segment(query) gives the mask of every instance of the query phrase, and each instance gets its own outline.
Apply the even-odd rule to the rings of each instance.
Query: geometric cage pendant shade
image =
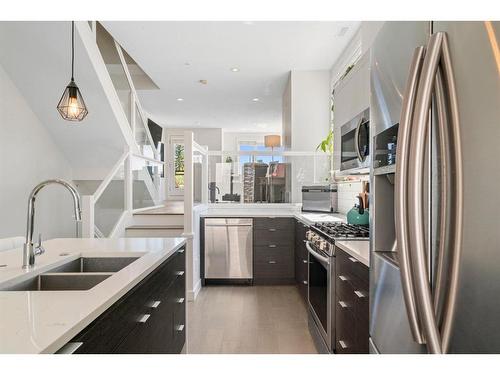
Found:
[[[81,94],[79,89],[72,78],[70,82],[64,91],[60,100],[57,106],[57,109],[63,119],[70,121],[81,121],[85,118],[88,113],[88,111],[83,98]]]

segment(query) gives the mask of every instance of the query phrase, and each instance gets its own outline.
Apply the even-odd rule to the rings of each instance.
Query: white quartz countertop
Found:
[[[369,241],[365,240],[347,240],[343,241],[336,241],[335,244],[347,253],[355,258],[361,262],[365,265],[369,267],[370,256],[369,255]]]
[[[264,206],[260,205],[250,204],[247,206],[244,204],[234,204],[230,206],[226,205],[222,207],[218,206],[211,206],[199,215],[202,217],[293,217],[308,225],[311,225],[317,222],[346,222],[346,216],[341,214],[318,213],[308,212],[302,212],[297,206],[291,205],[285,205],[285,207],[281,207],[277,204]]]
[[[123,238],[121,239],[55,239],[44,242],[46,253],[36,258],[36,266],[28,271],[22,269],[22,249],[15,249],[0,253],[0,289],[20,282],[82,256],[127,256],[140,258],[89,290],[85,291],[0,291],[0,353],[54,353],[82,330],[115,302],[130,290],[186,242],[185,238]]]

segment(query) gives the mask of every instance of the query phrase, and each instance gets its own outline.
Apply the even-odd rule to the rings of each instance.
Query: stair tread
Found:
[[[126,229],[184,229],[184,226],[182,225],[158,225],[153,224],[149,225],[134,225],[126,227]]]
[[[139,215],[166,215],[164,216],[171,215],[184,215],[184,213],[174,212],[155,212],[143,211],[145,212],[141,212],[133,213],[134,216]]]

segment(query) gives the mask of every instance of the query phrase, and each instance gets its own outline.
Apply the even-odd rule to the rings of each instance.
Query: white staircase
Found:
[[[125,227],[125,233],[126,237],[180,237],[184,231],[184,225],[183,202],[170,202],[165,204],[163,207],[137,212],[133,214],[132,225]]]

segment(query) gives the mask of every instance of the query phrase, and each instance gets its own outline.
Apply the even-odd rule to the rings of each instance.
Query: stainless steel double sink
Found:
[[[101,282],[132,263],[138,259],[138,257],[81,257],[59,266],[55,267],[48,272],[37,275],[24,281],[8,287],[0,288],[0,291],[66,291],[89,290]]]

